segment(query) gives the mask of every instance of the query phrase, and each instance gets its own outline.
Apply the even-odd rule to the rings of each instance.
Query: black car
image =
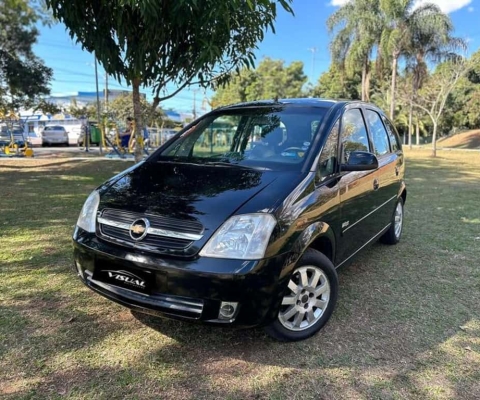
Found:
[[[308,99],[290,99],[239,104],[218,109],[193,122],[144,161],[110,179],[91,194],[82,209],[73,237],[75,268],[84,283],[99,294],[134,310],[155,315],[213,324],[243,327],[265,326],[269,334],[280,340],[301,340],[313,335],[327,322],[334,309],[338,292],[337,268],[351,261],[360,250],[378,239],[388,244],[396,244],[401,238],[406,190],[404,179],[404,158],[396,130],[381,110],[367,103]]]

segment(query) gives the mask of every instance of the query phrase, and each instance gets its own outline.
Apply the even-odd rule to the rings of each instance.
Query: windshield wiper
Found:
[[[207,162],[204,164],[208,165],[221,166],[239,168],[245,169],[264,170],[271,170],[268,168],[242,165],[237,163],[233,163],[229,161],[210,161],[212,162]]]
[[[221,166],[234,167],[246,168],[250,169],[250,167],[243,166],[236,163],[233,163],[227,160],[223,160],[225,161],[209,161],[204,163],[207,165]]]

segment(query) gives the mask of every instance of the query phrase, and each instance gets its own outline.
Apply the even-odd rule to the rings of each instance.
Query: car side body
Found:
[[[285,340],[300,340],[312,335],[328,320],[336,301],[338,283],[334,269],[351,262],[357,253],[379,238],[387,238],[392,245],[400,239],[403,223],[403,207],[407,194],[404,180],[405,162],[397,132],[382,110],[368,103],[311,99],[290,99],[239,104],[217,110],[188,126],[146,160],[111,179],[99,187],[94,221],[90,230],[77,226],[73,235],[75,269],[82,281],[94,291],[120,304],[144,313],[199,322],[243,327],[268,326],[273,330],[272,336]],[[295,144],[279,151],[274,158],[302,159],[296,168],[261,161],[254,167],[192,162],[177,158],[164,157],[178,141],[178,149],[201,124],[219,113],[233,114],[246,110],[280,110],[287,113],[287,127],[283,126],[283,137],[294,128],[304,113],[322,115],[317,119],[304,119],[316,133],[308,137],[299,137]],[[268,215],[275,221],[262,256],[254,259],[241,259],[208,252],[215,239],[234,218],[236,223],[244,217],[252,225],[258,215]],[[255,151],[264,151],[260,145],[243,147],[253,160]],[[134,285],[135,281],[149,282],[148,292]],[[316,280],[327,282],[315,289]],[[306,309],[301,321],[297,311]],[[146,235],[140,239],[136,232]]]

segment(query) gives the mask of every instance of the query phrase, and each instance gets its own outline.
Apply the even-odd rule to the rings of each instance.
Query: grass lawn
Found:
[[[85,288],[71,271],[71,233],[82,204],[91,189],[129,164],[116,161],[90,160],[0,160],[0,397],[4,399],[113,399],[117,398],[150,399],[480,399],[480,157],[478,153],[440,152],[437,159],[429,159],[427,150],[408,152],[406,223],[402,243],[393,247],[377,244],[362,254],[356,263],[340,270],[340,297],[332,319],[317,336],[301,343],[280,344],[265,336],[262,330],[236,331],[133,316],[128,310],[106,300]]]

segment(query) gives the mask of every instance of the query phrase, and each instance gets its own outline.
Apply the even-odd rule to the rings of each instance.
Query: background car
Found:
[[[69,146],[69,139],[68,134],[63,126],[57,125],[48,125],[43,128],[42,134],[42,148],[48,145],[52,145],[56,144],[62,145]]]
[[[20,146],[24,146],[26,138],[24,134],[23,128],[19,125],[14,125],[9,127],[3,123],[0,127],[0,146],[4,146],[10,144],[12,140],[11,133],[13,133],[13,139],[14,143]]]

